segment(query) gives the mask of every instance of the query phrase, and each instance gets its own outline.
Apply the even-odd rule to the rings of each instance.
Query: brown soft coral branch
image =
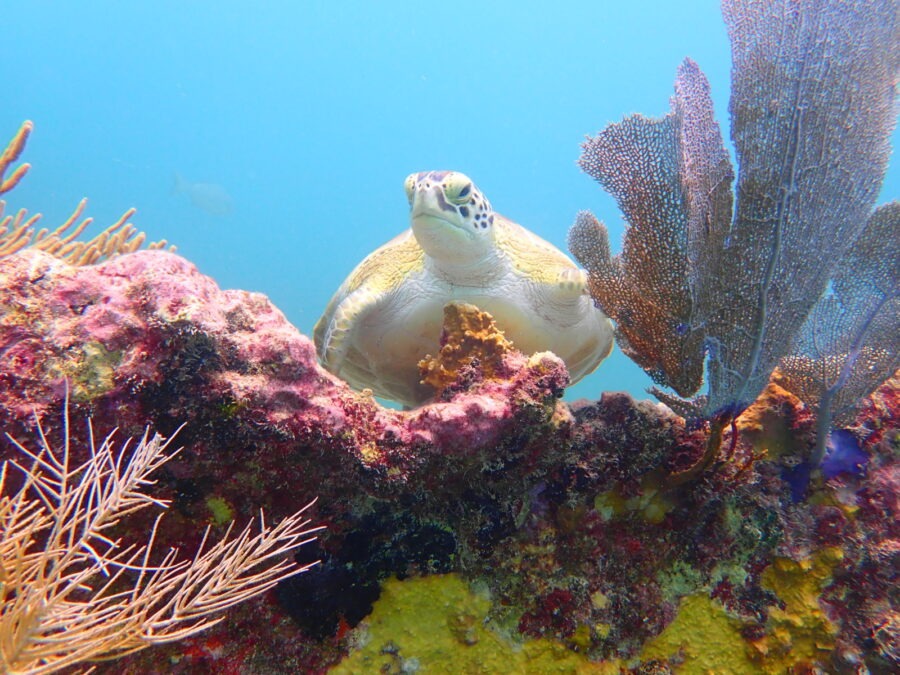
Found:
[[[0,199],[0,257],[10,255],[27,247],[31,247],[44,251],[73,265],[88,265],[122,254],[133,252],[141,248],[146,240],[146,233],[138,231],[128,220],[137,212],[135,208],[129,209],[115,222],[90,240],[81,241],[77,239],[94,220],[90,216],[81,220],[87,202],[86,198],[81,200],[71,215],[53,231],[44,228],[35,232],[34,226],[41,217],[39,213],[26,218],[27,212],[22,208],[14,215],[3,215],[5,202]],[[2,178],[9,166],[19,158],[34,124],[26,120],[0,156],[0,195],[15,187],[29,169],[30,164],[23,164],[16,168],[8,178]],[[166,239],[148,244],[147,249],[154,250],[168,249],[174,252],[175,246],[168,247]]]
[[[659,383],[686,397],[695,394],[702,382],[704,367],[704,327],[709,309],[696,291],[697,281],[705,279],[711,263],[709,250],[723,240],[731,217],[733,171],[714,116],[709,85],[696,63],[687,58],[679,67],[671,111],[660,120],[634,115],[610,126],[584,143],[580,166],[616,198],[629,224],[620,255],[611,256],[607,228],[589,212],[581,212],[569,235],[569,248],[589,273],[590,295],[615,322],[619,347]]]
[[[9,144],[0,156],[0,194],[7,192],[16,186],[25,174],[30,168],[30,164],[26,163],[17,167],[8,178],[4,178],[6,172],[10,165],[18,159],[24,149],[28,137],[33,128],[33,123],[30,121],[25,121]]]

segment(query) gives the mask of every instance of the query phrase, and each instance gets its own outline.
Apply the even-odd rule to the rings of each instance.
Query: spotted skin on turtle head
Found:
[[[432,171],[409,174],[405,182],[406,193],[414,218],[417,211],[422,212],[427,210],[429,202],[436,204],[446,217],[463,228],[475,231],[488,229],[493,225],[494,213],[490,203],[487,199],[468,177],[458,172],[446,171]]]

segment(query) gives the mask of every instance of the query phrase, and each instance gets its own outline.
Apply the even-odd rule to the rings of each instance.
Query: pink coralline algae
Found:
[[[190,422],[196,412],[190,400],[202,381],[204,399],[218,400],[222,406],[254,411],[258,422],[293,438],[353,436],[358,447],[440,442],[461,447],[495,442],[504,429],[496,423],[513,418],[512,404],[499,405],[498,389],[525,390],[526,381],[484,384],[477,394],[445,406],[422,408],[411,416],[401,416],[349,391],[341,382],[318,367],[313,347],[263,295],[239,291],[223,291],[183,258],[162,252],[141,252],[94,267],[74,268],[39,252],[28,251],[2,261],[4,286],[2,405],[17,416],[30,417],[36,404],[59,397],[67,380],[75,392],[75,400],[115,400],[132,404],[121,413],[134,415],[140,425],[158,420],[145,418],[141,403],[157,395],[182,404],[154,412],[154,418],[167,413]],[[550,377],[561,390],[567,377],[560,364],[549,357],[544,369],[554,371]],[[520,370],[525,358],[514,353],[512,370]]]
[[[0,429],[20,439],[33,434],[35,415],[54,428],[68,390],[76,454],[85,452],[86,428],[76,421],[91,417],[96,434],[137,435],[148,425],[166,436],[175,433],[184,450],[158,475],[157,494],[173,501],[157,542],[190,551],[207,523],[245,522],[262,508],[274,522],[319,496],[313,521],[329,528],[316,545],[299,549],[298,561],[322,560],[315,569],[228,613],[224,622],[198,637],[98,666],[100,672],[324,672],[364,640],[365,622],[386,578],[455,573],[490,594],[489,624],[509,640],[548,640],[591,663],[610,662],[633,672],[668,672],[692,657],[693,644],[668,649],[695,610],[735,641],[726,651],[769,673],[785,666],[845,670],[864,663],[874,671],[899,667],[894,579],[900,548],[898,523],[897,384],[889,381],[866,403],[849,431],[859,444],[862,468],[825,477],[801,470],[814,442],[814,419],[797,399],[773,384],[725,436],[715,465],[688,481],[672,480],[704,455],[706,429],[691,428],[662,405],[614,393],[569,405],[559,399],[569,376],[554,355],[503,354],[500,375],[481,373],[476,359],[437,400],[412,411],[387,410],[365,393],[356,393],[318,366],[313,347],[262,294],[222,290],[183,258],[160,251],[135,252],[91,267],[74,267],[38,251],[26,250],[0,259]],[[818,576],[795,598],[784,588],[805,565]],[[804,626],[826,627],[812,652]],[[14,450],[4,439],[0,452],[7,459]],[[140,539],[147,530],[120,533]],[[683,639],[705,640],[699,632]]]

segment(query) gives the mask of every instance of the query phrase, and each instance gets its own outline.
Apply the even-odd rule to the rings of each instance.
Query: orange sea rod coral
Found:
[[[0,199],[0,258],[30,246],[45,251],[74,265],[87,265],[121,254],[133,252],[142,247],[147,236],[128,222],[137,210],[132,208],[125,212],[118,220],[95,237],[85,242],[76,239],[94,220],[88,216],[76,225],[84,210],[87,200],[83,199],[64,223],[52,231],[46,228],[36,231],[34,226],[42,215],[36,214],[28,217],[25,209],[18,210],[15,214],[3,215],[5,202]],[[30,164],[24,163],[15,168],[9,176],[4,178],[6,172],[22,153],[33,126],[32,121],[25,121],[0,156],[0,194],[10,191],[18,184],[30,168]],[[167,242],[162,240],[148,244],[149,249],[166,249]]]

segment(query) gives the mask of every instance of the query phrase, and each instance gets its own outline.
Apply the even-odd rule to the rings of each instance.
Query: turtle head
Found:
[[[406,178],[405,187],[411,210],[411,227],[417,241],[427,255],[439,261],[453,265],[465,265],[480,262],[494,247],[494,214],[489,202],[469,177],[459,172],[432,171],[413,173]]]

